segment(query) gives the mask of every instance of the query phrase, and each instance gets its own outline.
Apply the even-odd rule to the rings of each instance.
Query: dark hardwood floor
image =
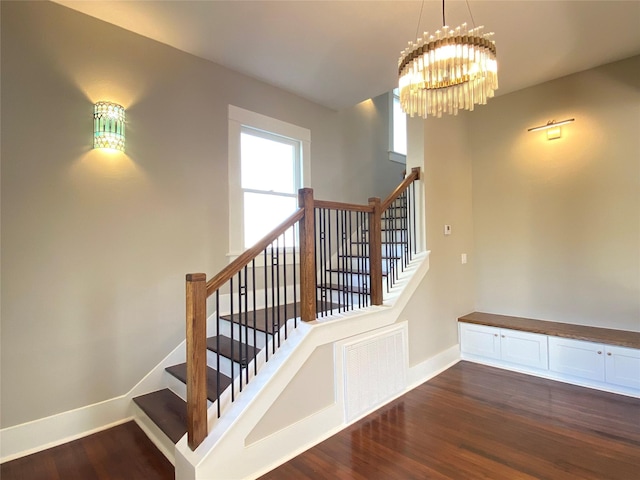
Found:
[[[262,477],[263,480],[314,479],[489,479],[493,480],[554,479],[640,480],[640,400],[569,385],[465,362],[461,362],[445,372],[374,413]],[[1,480],[76,479],[173,479],[173,467],[149,441],[134,423],[130,423],[39,453],[3,464],[0,470]]]
[[[261,480],[314,479],[478,479],[506,480],[525,479],[561,479],[640,480],[640,400],[606,393],[465,362],[460,363],[383,408],[262,477]]]
[[[174,467],[155,446],[134,422],[129,422],[107,430],[40,452],[5,463],[0,466],[0,480],[109,480],[113,479],[126,480],[174,480]]]

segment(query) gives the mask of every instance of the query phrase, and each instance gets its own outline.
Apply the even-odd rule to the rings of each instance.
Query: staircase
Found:
[[[166,387],[134,398],[135,418],[155,443],[173,461],[171,453],[179,441],[188,433],[190,450],[196,450],[217,418],[221,416],[279,349],[299,323],[383,303],[383,293],[391,290],[400,273],[409,263],[416,250],[413,182],[419,178],[419,171],[415,169],[384,202],[372,198],[367,206],[315,201],[301,190],[299,211],[205,284],[203,273],[187,275],[187,336],[185,362],[165,367]],[[205,321],[207,296],[212,313]],[[291,238],[300,238],[296,245],[291,244]]]

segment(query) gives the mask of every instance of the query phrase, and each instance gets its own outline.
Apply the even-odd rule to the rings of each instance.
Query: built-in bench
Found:
[[[539,320],[479,312],[474,312],[458,318],[460,339],[461,358],[467,360],[607,391],[640,397],[640,332],[619,330]]]
[[[474,312],[458,318],[458,322],[463,322],[509,329],[546,335],[620,346],[629,348],[640,349],[640,332],[627,331],[563,323],[487,313],[479,312]]]

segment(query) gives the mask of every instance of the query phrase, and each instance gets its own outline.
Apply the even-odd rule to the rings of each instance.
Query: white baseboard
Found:
[[[456,344],[428,359],[410,368],[408,374],[408,391],[431,379],[449,368],[459,362],[461,358],[460,353],[459,345]]]
[[[134,416],[131,401],[134,397],[157,390],[164,387],[165,367],[178,363],[184,362],[185,354],[184,340],[150,372],[126,394],[107,400],[0,430],[0,464],[12,460],[81,438],[132,420]]]
[[[124,423],[132,419],[127,413],[128,409],[128,400],[125,395],[102,402],[4,429],[0,430],[0,448],[1,454],[0,463],[2,463],[66,443],[83,437]]]

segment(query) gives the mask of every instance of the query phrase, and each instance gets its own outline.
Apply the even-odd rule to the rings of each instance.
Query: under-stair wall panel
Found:
[[[351,343],[342,345],[342,353],[344,360],[344,382],[345,412],[346,422],[350,423],[400,392],[406,390],[408,364],[407,335],[406,325],[389,330]]]

